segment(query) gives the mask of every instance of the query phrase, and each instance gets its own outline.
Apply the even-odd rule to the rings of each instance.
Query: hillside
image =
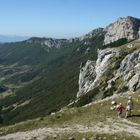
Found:
[[[6,135],[0,137],[1,140],[6,139],[11,139],[20,140],[24,139],[51,140],[55,139],[60,140],[67,140],[71,138],[78,140],[84,139],[89,140],[97,140],[104,139],[108,140],[113,139],[118,140],[123,139],[132,140],[139,140],[140,138],[140,119],[139,121],[140,113],[139,107],[140,105],[140,91],[136,91],[138,92],[133,92],[125,93],[122,95],[115,95],[106,99],[97,101],[98,102],[93,102],[85,106],[77,108],[78,107],[70,108],[66,107],[55,113],[49,116],[45,117],[38,118],[34,120],[31,120],[7,127],[4,127],[0,129],[1,133],[1,135]],[[120,102],[125,106],[128,98],[131,94],[134,104],[134,109],[132,113],[133,115],[127,119],[124,119],[125,111],[123,113],[123,118],[118,118],[117,116],[117,112],[115,109],[114,111],[110,110],[111,105],[111,101],[114,100],[118,103],[120,103]]]
[[[6,124],[20,121],[33,118],[40,116],[46,115],[58,110],[62,107],[68,104],[71,100],[76,98],[76,93],[78,90],[78,81],[79,69],[80,63],[89,59],[96,59],[97,56],[96,51],[97,48],[102,46],[103,39],[103,35],[100,34],[95,37],[90,39],[85,39],[91,44],[85,44],[85,40],[81,41],[67,42],[62,43],[62,46],[58,48],[52,47],[51,48],[46,45],[42,45],[42,40],[44,43],[44,39],[32,38],[26,41],[14,43],[3,44],[0,48],[1,72],[0,70],[1,80],[1,85],[7,87],[7,91],[2,93],[0,102],[3,106],[4,123]],[[90,50],[87,54],[86,50],[90,47]]]
[[[45,116],[57,111],[69,104],[70,107],[78,106],[79,107],[96,100],[103,99],[114,94],[118,94],[133,90],[133,86],[135,85],[135,92],[140,88],[139,70],[140,56],[139,58],[140,42],[138,39],[139,35],[138,26],[140,28],[139,19],[131,17],[126,18],[121,18],[114,23],[110,25],[112,30],[108,29],[108,25],[105,29],[99,28],[94,30],[81,37],[75,38],[69,40],[65,39],[41,38],[34,37],[21,42],[0,44],[0,105],[3,106],[2,114],[4,119],[3,125],[8,125],[27,120]],[[132,31],[128,36],[120,35],[127,30],[121,26],[117,26],[125,20],[122,26],[130,25],[127,29]],[[105,43],[108,32],[111,34],[107,37],[107,41],[111,40],[110,44]],[[114,31],[119,28],[120,33],[114,34]],[[133,35],[134,32],[135,34],[132,39],[128,38]],[[116,40],[112,41],[112,34],[114,39]],[[138,70],[134,67],[138,66]]]

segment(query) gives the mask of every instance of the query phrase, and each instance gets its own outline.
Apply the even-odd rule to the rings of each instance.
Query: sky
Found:
[[[85,34],[94,29],[100,27],[104,27],[113,22],[119,17],[133,16],[139,18],[140,18],[140,0],[0,0],[0,34],[3,35],[37,36],[43,37],[66,38],[76,37]]]

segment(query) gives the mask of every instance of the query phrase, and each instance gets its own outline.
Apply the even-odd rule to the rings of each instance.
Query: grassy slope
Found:
[[[103,124],[100,127],[104,128],[104,125],[109,125],[110,129],[112,127],[112,123],[128,124],[126,123],[122,121],[124,119],[119,119],[118,120],[116,111],[112,111],[110,110],[111,104],[112,99],[110,99],[105,101],[97,103],[93,103],[89,105],[84,107],[75,108],[67,109],[69,108],[64,108],[62,112],[59,112],[52,116],[48,116],[43,118],[39,118],[36,120],[25,122],[11,126],[3,128],[0,129],[2,134],[13,133],[13,132],[29,130],[33,129],[46,127],[57,128],[57,127],[61,128],[65,128],[72,127],[78,125],[80,125],[91,128],[94,127],[99,124]],[[118,133],[104,134],[99,134],[95,131],[96,132],[88,131],[90,132],[81,133],[75,130],[72,132],[66,133],[58,136],[58,139],[63,139],[65,140],[69,138],[67,137],[73,136],[77,138],[79,140],[83,137],[89,137],[93,136],[100,137],[105,137],[108,139],[115,138],[115,136],[117,140],[121,139],[126,138],[131,140],[132,138],[137,140],[138,138],[134,137],[132,134],[128,134],[127,132]],[[134,104],[133,117],[128,118],[128,121],[140,124],[140,118],[139,120],[140,114],[139,110],[140,102],[140,91],[138,91],[134,94],[132,94]],[[127,97],[125,96],[119,96],[114,99],[119,103],[121,102],[124,106],[126,105]],[[47,138],[51,140],[53,138],[48,136],[47,135],[46,140]],[[106,121],[110,119],[111,120],[110,122]],[[127,124],[130,126],[132,125],[130,124],[131,125]],[[133,129],[133,124],[132,127]]]

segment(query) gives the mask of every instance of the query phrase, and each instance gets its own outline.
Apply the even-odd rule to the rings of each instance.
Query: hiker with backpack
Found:
[[[129,118],[127,117],[132,116],[133,103],[131,95],[130,97],[129,95],[126,107],[126,111],[125,118]]]
[[[115,110],[117,105],[118,104],[114,101],[111,102],[112,105],[110,109],[113,110]]]
[[[119,118],[122,117],[123,112],[124,108],[122,105],[122,103],[121,103],[117,105],[118,104],[114,101],[111,102],[112,106],[110,109],[113,110],[117,110],[117,115]]]
[[[122,116],[123,111],[124,107],[123,108],[122,104],[121,102],[118,106],[117,104],[116,110],[117,108],[117,114],[120,119]]]

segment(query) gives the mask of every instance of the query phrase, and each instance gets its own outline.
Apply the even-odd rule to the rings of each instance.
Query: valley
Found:
[[[4,43],[0,44],[0,96],[1,116],[2,122],[0,125],[0,139],[3,140],[10,139],[21,140],[25,139],[30,140],[34,139],[43,140],[55,139],[62,140],[71,140],[87,140],[110,139],[121,140],[119,139],[138,140],[140,137],[140,123],[139,119],[140,111],[139,107],[140,105],[140,25],[140,19],[128,16],[128,17],[119,18],[114,22],[103,28],[97,28],[82,36],[69,39],[62,39],[33,37],[24,41],[9,43]],[[128,96],[131,95],[134,101],[134,106],[133,115],[127,119],[123,118],[118,118],[116,109],[115,111],[110,110],[112,99],[126,107]]]

